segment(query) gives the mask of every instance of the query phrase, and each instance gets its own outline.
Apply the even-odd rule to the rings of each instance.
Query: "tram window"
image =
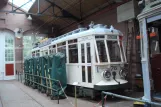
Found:
[[[60,46],[66,45],[66,42],[63,42],[56,45],[59,47]]]
[[[150,54],[152,55],[161,53],[160,52],[159,39],[158,33],[158,29],[154,27],[151,27],[149,28],[150,32],[149,30],[149,35],[153,35],[151,34],[156,35],[151,37],[150,38]]]
[[[96,51],[95,53],[95,61],[98,62],[97,57]]]
[[[51,48],[50,50],[50,54],[55,54],[56,52],[56,48]]]
[[[77,43],[77,39],[72,39],[74,40],[70,40],[69,39],[68,44]]]
[[[36,56],[39,56],[39,49],[36,53]]]
[[[104,40],[98,40],[100,41],[96,41],[97,45],[98,52],[100,60],[100,62],[108,62],[107,55],[105,49],[106,51],[105,47]]]
[[[66,56],[66,46],[62,46],[57,48],[58,52],[64,53]],[[55,51],[56,51],[56,50],[55,49]]]
[[[107,41],[107,45],[109,50],[109,54],[111,62],[120,62],[121,61],[120,50],[119,46],[117,41]]]
[[[32,52],[32,56],[35,56],[35,52]]]
[[[50,54],[55,54],[56,52],[56,46],[54,45],[49,47],[50,51]]]
[[[82,66],[82,82],[86,82],[86,75],[85,70],[85,66]]]
[[[87,45],[87,63],[90,63],[91,61],[91,53],[90,48],[91,50],[90,45],[90,43],[85,44]]]
[[[56,52],[56,48],[52,49],[52,54],[55,54]]]
[[[95,38],[98,39],[102,39],[106,37],[103,35],[96,35]]]
[[[53,44],[53,48],[56,48],[55,44],[54,46]]]
[[[40,54],[38,52],[36,56],[40,56]]]
[[[160,53],[159,48],[159,41],[158,40],[150,39],[151,44],[150,49],[151,47],[151,53],[152,55],[157,54],[159,54]]]
[[[123,59],[124,62],[125,60],[125,58],[124,53],[122,40],[118,41],[120,42],[120,47]]]
[[[91,70],[91,66],[88,66],[88,83],[92,83],[92,75]]]
[[[69,45],[69,63],[78,63],[78,49],[77,44],[72,44],[74,45]]]
[[[81,44],[81,59],[82,63],[85,63],[85,55],[84,44]]]

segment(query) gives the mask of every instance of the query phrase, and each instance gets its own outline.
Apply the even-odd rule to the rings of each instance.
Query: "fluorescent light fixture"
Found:
[[[32,18],[30,14],[27,19],[30,20],[32,20]]]

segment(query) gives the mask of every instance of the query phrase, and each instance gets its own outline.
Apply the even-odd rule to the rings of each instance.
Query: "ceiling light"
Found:
[[[30,20],[32,20],[32,18],[30,14],[27,19]]]

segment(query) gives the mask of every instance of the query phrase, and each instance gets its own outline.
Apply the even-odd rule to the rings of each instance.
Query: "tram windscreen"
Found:
[[[100,62],[108,62],[106,51],[104,40],[97,40],[96,42],[98,51],[98,55],[99,55]]]
[[[120,62],[121,60],[120,49],[118,43],[118,41],[107,41],[108,51],[109,51],[110,61],[113,62]]]

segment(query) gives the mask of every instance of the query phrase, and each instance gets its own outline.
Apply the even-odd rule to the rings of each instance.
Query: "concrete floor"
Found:
[[[57,104],[57,100],[52,100],[44,94],[40,93],[35,89],[35,90],[31,88],[26,86],[19,82],[15,80],[16,81],[0,81],[0,107],[72,107],[72,104],[70,103],[74,103],[74,99],[73,97],[69,97],[69,99],[66,99],[60,100],[60,104]],[[132,101],[128,101],[115,99],[111,99],[106,101],[106,107],[133,107],[133,103]],[[77,102],[78,102],[78,106],[76,107],[99,107],[102,105],[98,105],[96,104],[100,101],[91,101],[87,99],[81,99],[79,98]]]

